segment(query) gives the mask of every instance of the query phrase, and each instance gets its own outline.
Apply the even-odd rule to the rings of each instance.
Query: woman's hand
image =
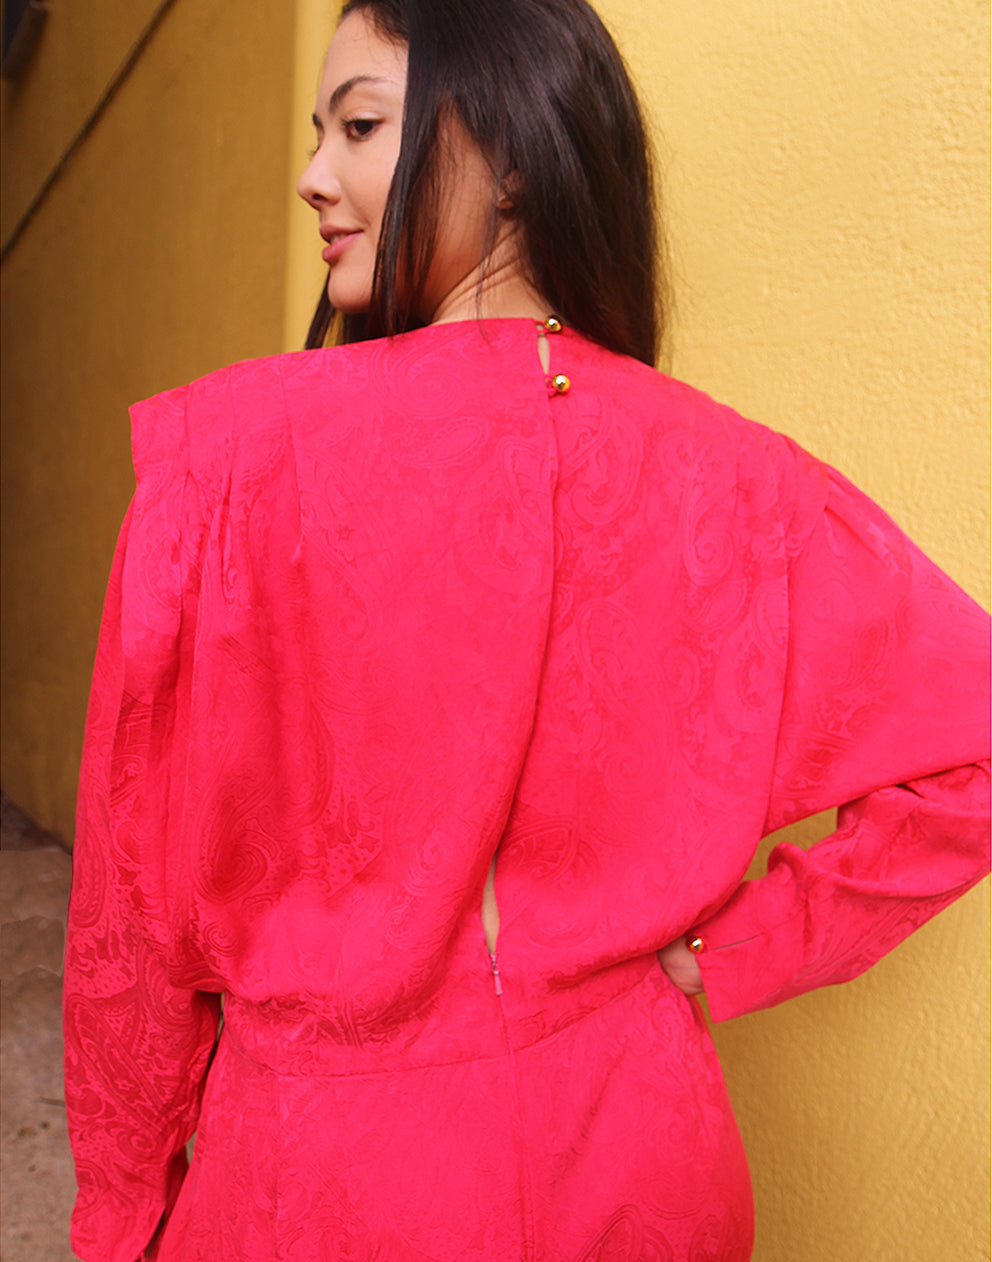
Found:
[[[657,951],[657,957],[660,965],[674,985],[689,997],[703,993],[704,987],[701,973],[695,954],[689,949],[684,938],[680,937]]]

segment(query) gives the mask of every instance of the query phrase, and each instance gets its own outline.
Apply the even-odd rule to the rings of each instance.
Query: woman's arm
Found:
[[[72,1222],[72,1247],[86,1262],[135,1262],[174,1201],[186,1170],[185,1146],[196,1125],[203,1082],[218,1023],[220,997],[173,985],[168,972],[169,915],[164,876],[170,825],[171,767],[181,719],[178,692],[182,614],[180,519],[186,465],[169,441],[160,461],[148,467],[136,459],[140,482],[118,544],[104,612],[88,712],[78,806],[64,984],[65,1098],[79,1189]],[[174,398],[159,408],[163,433],[182,435],[182,409]]]
[[[714,1020],[726,1019],[859,974],[989,871],[989,626],[987,616],[904,537],[880,509],[833,471],[792,448],[796,466],[789,590],[788,669],[765,831],[839,805],[838,831],[808,850],[786,844],[773,849],[766,877],[744,883],[726,905],[691,930],[695,955],[682,939],[664,949],[660,960],[676,984],[691,994],[704,985]]]

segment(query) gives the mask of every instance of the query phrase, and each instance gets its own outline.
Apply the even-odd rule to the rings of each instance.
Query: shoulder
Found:
[[[281,354],[238,362],[224,367],[188,383],[137,402],[130,408],[134,465],[138,479],[162,462],[180,463],[189,468],[204,468],[246,442],[285,427],[287,413],[293,408],[306,407],[308,401],[327,401],[330,392],[340,403],[360,393],[374,371],[375,352],[371,343],[358,346]]]
[[[654,437],[667,451],[677,446],[685,460],[693,464],[707,461],[733,465],[738,480],[771,479],[787,485],[810,475],[819,476],[820,462],[783,433],[749,418],[699,388],[638,361],[577,337],[573,339],[574,385],[591,390],[599,409],[610,411]]]
[[[749,418],[695,386],[573,335],[573,348],[568,348],[574,371],[573,387],[589,389],[595,413],[619,430],[636,430],[643,458],[653,463],[669,494],[677,494],[691,520],[722,521],[730,528],[774,536],[791,556],[801,550],[817,524],[836,485],[843,481],[835,472],[785,434]]]
[[[536,367],[536,343],[532,328],[528,337],[522,322],[497,322],[490,326],[469,322],[420,329],[397,336],[319,350],[287,353],[239,362],[135,404],[130,408],[136,472],[156,460],[184,458],[198,468],[233,450],[291,427],[304,430],[319,422],[324,440],[334,442],[336,428],[353,429],[373,416],[453,413],[471,397],[474,406],[497,406],[507,392],[516,395],[527,366]],[[537,397],[544,380],[531,373],[530,394]]]
[[[735,447],[744,442],[753,447],[776,450],[785,439],[767,426],[746,418],[730,406],[715,399],[703,390],[635,359],[600,346],[577,334],[572,334],[566,341],[562,359],[574,363],[574,384],[590,389],[618,410],[639,415],[644,425],[658,425],[695,434],[700,440],[725,443]]]

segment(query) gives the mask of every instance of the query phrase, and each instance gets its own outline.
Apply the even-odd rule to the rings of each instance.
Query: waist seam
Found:
[[[225,1021],[222,1034],[231,1040],[232,1049],[256,1067],[281,1077],[292,1078],[373,1078],[387,1075],[448,1068],[466,1064],[505,1061],[515,1056],[546,1044],[565,1034],[586,1019],[604,1011],[627,997],[652,976],[653,970],[648,968],[643,975],[622,990],[612,995],[601,1004],[586,1009],[568,1021],[529,1043],[507,1047],[500,1033],[501,1048],[492,1053],[425,1061],[421,1063],[402,1063],[402,1057],[398,1057],[396,1063],[372,1069],[336,1070],[318,1068],[303,1070],[279,1068],[253,1055],[232,1027],[230,1019]],[[509,1020],[510,1027],[524,1024],[528,1018],[521,1021]],[[661,973],[660,965],[656,965],[657,971]],[[310,1043],[311,1048],[320,1043]]]

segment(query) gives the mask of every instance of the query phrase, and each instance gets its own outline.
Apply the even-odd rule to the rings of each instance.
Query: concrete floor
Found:
[[[0,813],[0,1075],[0,1258],[5,1262],[70,1262],[75,1257],[68,1244],[68,1222],[75,1194],[75,1182],[67,1135],[61,1064],[62,1048],[60,1009],[61,975],[72,859],[53,838],[38,829],[3,797]]]

